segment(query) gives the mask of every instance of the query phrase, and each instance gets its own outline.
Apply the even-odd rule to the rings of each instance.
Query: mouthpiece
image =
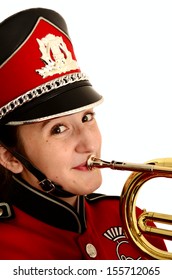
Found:
[[[90,171],[91,170],[95,168],[109,168],[107,167],[114,169],[116,168],[113,168],[115,163],[114,161],[111,162],[105,161],[95,157],[94,155],[90,155],[87,161],[87,167]]]

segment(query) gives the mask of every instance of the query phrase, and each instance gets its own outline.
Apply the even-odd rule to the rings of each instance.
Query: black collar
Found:
[[[22,179],[16,176],[13,176],[13,180],[12,203],[17,207],[28,214],[50,225],[63,229],[75,232],[82,233],[86,229],[85,212],[85,199],[82,195],[78,197],[77,209],[76,209],[67,203],[51,195],[39,190],[34,188],[27,183]]]

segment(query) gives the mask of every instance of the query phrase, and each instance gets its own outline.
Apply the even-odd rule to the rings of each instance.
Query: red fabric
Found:
[[[76,60],[76,59],[71,41],[69,39],[62,31],[43,19],[40,19],[37,24],[23,44],[6,62],[0,69],[1,91],[2,93],[0,101],[0,108],[12,100],[44,83],[62,76],[62,75],[71,73],[76,72],[80,72],[80,69],[73,70],[60,74],[55,74],[46,78],[42,77],[35,71],[45,66],[44,62],[41,59],[42,54],[39,49],[39,45],[36,39],[42,39],[48,34],[52,34],[56,36],[62,37],[65,44],[66,44],[67,48],[72,54],[72,58]]]
[[[92,202],[90,203],[86,202],[86,214],[87,228],[85,232],[81,234],[60,229],[48,225],[26,214],[19,209],[15,208],[16,217],[14,219],[5,221],[0,223],[0,259],[9,260],[21,259],[29,260],[38,259],[40,260],[47,259],[51,260],[56,259],[62,260],[69,259],[67,260],[94,259],[104,260],[117,259],[145,259],[128,241],[127,238],[122,234],[121,221],[119,214],[119,201],[110,198]],[[86,246],[89,242],[97,249],[97,255],[95,258],[91,258],[86,251]],[[163,242],[157,238],[153,238],[152,241],[156,246],[162,249],[166,249],[166,248]],[[109,238],[105,237],[109,234]]]

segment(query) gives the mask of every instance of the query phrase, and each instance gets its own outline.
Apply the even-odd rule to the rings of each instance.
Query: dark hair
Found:
[[[11,150],[17,149],[19,145],[18,131],[18,127],[16,126],[15,126],[4,125],[0,126],[0,145],[8,148]],[[8,200],[9,193],[11,188],[12,172],[4,167],[5,166],[0,165],[0,200]]]
[[[1,143],[10,148],[15,148],[17,145],[18,141],[17,132],[18,126],[2,125],[0,127],[0,139]]]

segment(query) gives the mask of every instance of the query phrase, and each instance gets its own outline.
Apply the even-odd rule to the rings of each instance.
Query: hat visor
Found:
[[[6,120],[6,124],[11,125],[21,125],[21,124],[37,122],[46,120],[67,115],[82,111],[96,106],[102,102],[103,100],[102,96],[98,94],[88,82],[82,81],[63,87],[59,90],[52,90],[51,92],[47,93],[43,96],[29,102],[18,108],[8,116],[8,119]]]

